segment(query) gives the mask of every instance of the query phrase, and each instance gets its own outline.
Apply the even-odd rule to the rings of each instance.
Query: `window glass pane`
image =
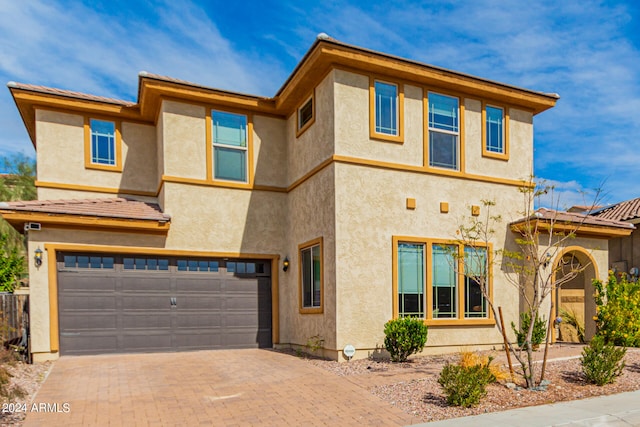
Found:
[[[219,262],[217,261],[210,261],[209,263],[209,267],[210,271],[215,272],[217,272],[219,269]]]
[[[399,312],[400,316],[411,316],[424,317],[424,245],[420,244],[400,243],[398,246],[398,282],[399,304]]]
[[[89,266],[89,257],[87,256],[78,256],[77,259],[77,267],[82,268],[88,268]]]
[[[429,93],[428,97],[429,107],[429,128],[444,130],[458,133],[458,98],[433,93]]]
[[[123,261],[123,265],[124,269],[128,270],[134,268],[134,259],[132,258],[124,258]]]
[[[376,81],[374,84],[375,98],[375,132],[390,135],[398,135],[398,130],[397,124],[398,106],[397,87],[396,85],[384,83]]]
[[[108,269],[113,269],[114,267],[114,258],[112,257],[103,257],[102,260],[103,264],[103,268]]]
[[[76,258],[75,256],[65,255],[64,258],[64,266],[70,268],[75,268],[76,266]]]
[[[229,149],[231,148],[214,147],[215,178],[218,179],[246,182],[246,157],[247,153],[245,150]]]
[[[234,273],[235,273],[236,267],[236,263],[234,262],[227,262],[226,265],[227,272]]]
[[[112,165],[115,165],[115,124],[114,122],[91,119],[90,121],[91,135],[91,153],[92,163]]]
[[[312,307],[312,270],[311,249],[306,249],[301,251],[302,284],[303,292],[303,307]]]
[[[454,255],[457,247],[434,244],[432,247],[432,274],[433,304],[432,308],[433,312],[433,318],[453,318],[457,317],[457,276],[454,268],[456,260]]]
[[[218,111],[212,111],[213,139],[214,144],[220,144],[241,147],[246,147],[246,138],[247,120],[246,116],[230,113]]]
[[[98,269],[102,267],[101,258],[102,257],[96,256],[91,256],[90,259],[90,267]]]
[[[146,259],[142,258],[136,258],[135,261],[135,269],[140,270],[145,270],[146,268]]]
[[[196,260],[188,260],[188,270],[191,271],[198,271],[198,261]]]
[[[429,162],[430,166],[452,169],[457,169],[457,161],[458,155],[457,151],[458,147],[458,136],[452,134],[442,133],[430,131],[429,136]]]
[[[476,317],[483,318],[487,318],[487,307],[486,300],[483,295],[481,285],[488,285],[485,278],[487,277],[487,253],[486,248],[481,248],[465,247],[464,269],[465,277],[465,318],[472,318]]]
[[[313,279],[312,307],[320,307],[321,303],[321,263],[320,246],[318,245],[311,248],[312,253]]]
[[[149,258],[148,260],[147,258],[147,269],[150,270],[157,270],[157,263],[158,263],[157,259],[153,258]]]
[[[256,264],[254,263],[247,263],[246,266],[246,272],[249,274],[254,274],[256,271]]]
[[[298,128],[300,129],[313,118],[313,100],[311,97],[299,110],[299,121]]]
[[[503,118],[503,111],[502,109],[489,106],[486,106],[486,149],[492,152],[503,153],[504,151],[503,139],[504,135]]]
[[[169,261],[166,259],[160,259],[159,261],[158,259],[159,270],[168,270],[169,265]]]
[[[242,274],[246,273],[246,264],[243,262],[238,262],[236,265],[236,272]]]
[[[177,270],[180,271],[187,271],[187,261],[185,260],[177,260]]]

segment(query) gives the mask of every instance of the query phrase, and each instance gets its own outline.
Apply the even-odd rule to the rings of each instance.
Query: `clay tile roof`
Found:
[[[617,220],[607,218],[603,218],[590,215],[586,215],[581,213],[573,212],[557,211],[545,208],[539,208],[534,213],[533,218],[537,218],[545,220],[553,220],[559,222],[581,224],[595,226],[610,227],[632,229],[636,228],[632,224]]]
[[[592,216],[600,218],[621,221],[628,221],[640,218],[640,198],[636,198],[630,200],[624,201],[614,205],[604,208],[592,213]]]
[[[52,214],[88,216],[105,217],[112,218],[138,220],[144,220],[166,222],[170,221],[170,216],[163,213],[157,204],[123,198],[101,198],[99,199],[49,200],[19,201],[11,202],[0,202],[0,210],[8,210],[18,212],[36,212]]]
[[[75,98],[92,101],[108,103],[130,107],[136,105],[136,103],[117,99],[92,95],[79,92],[72,91],[36,85],[12,82],[7,85],[11,88],[20,89],[30,91]]]

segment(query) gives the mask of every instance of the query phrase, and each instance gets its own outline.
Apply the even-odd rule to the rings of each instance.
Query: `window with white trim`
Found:
[[[398,86],[395,84],[387,83],[375,80],[374,87],[375,98],[374,102],[375,120],[375,132],[379,134],[394,136],[399,136],[398,118],[399,114],[398,95]]]
[[[429,143],[429,166],[457,170],[459,169],[460,142],[459,119],[459,98],[428,92],[428,121]]]
[[[91,152],[90,156],[92,164],[112,166],[116,166],[116,126],[115,122],[95,119],[90,119],[90,142]]]
[[[486,151],[491,153],[504,154],[505,152],[504,112],[502,108],[487,105],[485,108],[485,131]]]
[[[221,180],[243,182],[247,182],[248,171],[247,122],[247,116],[223,111],[214,110],[211,112],[212,126],[214,179]]]

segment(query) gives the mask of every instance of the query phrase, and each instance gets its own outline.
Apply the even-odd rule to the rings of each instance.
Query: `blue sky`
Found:
[[[107,0],[103,1],[0,0],[0,80],[42,85],[135,101],[137,94],[137,73],[144,70],[222,89],[272,97],[321,31],[351,44],[535,90],[557,93],[562,97],[556,107],[535,117],[535,175],[553,184],[561,207],[592,202],[594,188],[603,188],[603,203],[612,203],[640,196],[640,94],[640,5],[635,1],[524,1],[478,0],[468,1],[438,0],[425,2],[337,1],[166,1]],[[34,150],[7,88],[0,90],[0,156],[18,152],[33,156]]]

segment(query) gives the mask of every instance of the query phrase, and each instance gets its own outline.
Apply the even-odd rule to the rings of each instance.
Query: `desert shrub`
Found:
[[[495,378],[494,381],[498,381],[510,379],[510,374],[498,365],[491,365],[492,358],[487,355],[479,355],[473,352],[461,352],[461,358],[459,364],[464,367],[469,367],[479,365],[486,365]]]
[[[602,336],[605,340],[619,346],[632,347],[640,347],[640,282],[631,282],[624,276],[618,280],[611,271],[606,284],[598,280],[593,281],[595,289],[595,300],[597,308],[597,313],[595,317],[598,334]]]
[[[497,381],[489,366],[492,359],[489,357],[487,364],[478,364],[470,366],[464,366],[461,364],[446,364],[440,374],[438,382],[442,387],[448,404],[456,406],[470,407],[479,403],[482,397],[486,396],[486,386],[491,383]]]
[[[581,360],[583,372],[588,382],[601,386],[606,384],[613,383],[616,377],[620,376],[625,365],[624,358],[626,352],[626,348],[617,348],[612,342],[606,343],[603,337],[596,335],[592,340],[589,345],[583,349]]]
[[[575,327],[578,338],[581,342],[585,342],[585,329],[584,322],[579,319],[577,314],[574,310],[570,310],[560,309],[560,316],[563,322],[574,327]]]
[[[516,336],[517,342],[520,347],[526,349],[525,343],[527,334],[531,321],[531,314],[528,312],[524,312],[520,314],[520,328],[518,329],[513,321],[511,322],[511,326]],[[546,337],[547,323],[543,316],[542,320],[537,315],[532,332],[531,343],[534,348],[540,345]]]
[[[406,317],[391,320],[386,323],[384,327],[385,338],[384,343],[387,350],[390,354],[393,362],[401,362],[406,361],[409,356],[422,350],[426,344],[428,329],[423,320],[416,318]]]

